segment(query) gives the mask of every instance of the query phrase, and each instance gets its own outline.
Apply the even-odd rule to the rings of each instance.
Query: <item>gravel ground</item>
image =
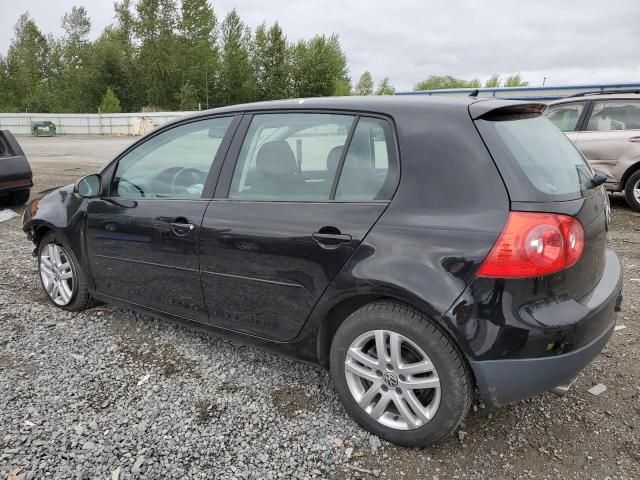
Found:
[[[640,215],[627,209],[619,197],[613,199],[613,223],[609,241],[621,256],[625,272],[625,301],[617,324],[627,327],[616,332],[604,351],[580,376],[567,397],[560,398],[548,393],[494,411],[477,404],[458,433],[440,444],[423,450],[394,447],[362,431],[347,415],[337,399],[326,371],[216,337],[205,331],[103,305],[81,314],[65,313],[51,306],[39,286],[32,246],[21,231],[19,217],[0,225],[0,479],[53,478],[67,479],[184,478],[294,478],[521,479],[627,479],[640,478],[640,346]],[[94,170],[131,139],[20,139],[34,169],[36,190],[65,183]],[[586,391],[601,382],[608,390],[595,397]]]

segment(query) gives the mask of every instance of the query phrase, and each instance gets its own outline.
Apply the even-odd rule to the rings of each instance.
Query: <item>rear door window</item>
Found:
[[[390,172],[390,160],[393,156],[393,142],[391,136],[391,128],[385,120],[363,117],[359,120],[345,158],[336,192],[335,199],[341,201],[366,201],[388,199],[388,190],[385,186],[389,180]]]
[[[587,127],[588,131],[609,131],[632,130],[640,129],[640,101],[630,100],[612,100],[608,101],[595,101],[593,109]]]
[[[592,182],[593,172],[573,143],[544,116],[509,116],[477,121],[478,127],[507,184],[512,200],[517,201],[547,201],[575,199],[587,195],[593,188]]]
[[[330,114],[285,113],[281,114],[262,114],[254,116],[244,141],[235,169],[228,198],[273,201],[307,201],[320,202],[329,200],[336,173],[336,166],[348,137],[349,132],[356,117],[352,115]]]

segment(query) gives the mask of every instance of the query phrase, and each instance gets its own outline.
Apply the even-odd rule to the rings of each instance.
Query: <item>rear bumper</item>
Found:
[[[589,294],[578,302],[570,301],[569,308],[546,311],[563,316],[560,318],[538,318],[548,324],[548,328],[538,328],[536,333],[540,338],[536,345],[546,338],[551,349],[546,355],[512,358],[476,359],[469,362],[475,376],[477,386],[484,402],[492,407],[527,398],[560,385],[568,383],[597,356],[606,344],[612,333],[616,322],[616,313],[619,309],[622,299],[622,273],[619,260],[613,251],[607,249],[605,267],[601,280]],[[551,326],[571,318],[571,323],[565,324],[563,329]],[[572,332],[580,332],[579,337],[575,337],[570,341]],[[560,338],[564,338],[560,344],[564,348],[555,348]]]
[[[612,334],[615,324],[614,320],[610,327],[588,345],[570,353],[557,356],[544,358],[503,360],[472,362],[472,368],[476,377],[477,386],[484,403],[490,406],[498,406],[530,397],[560,385],[568,383],[596,357],[604,347]]]

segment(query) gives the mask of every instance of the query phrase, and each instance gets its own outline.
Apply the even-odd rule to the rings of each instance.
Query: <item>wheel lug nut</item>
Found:
[[[397,394],[401,395],[402,393],[402,391],[400,387],[396,387],[395,391],[396,391]]]
[[[386,367],[388,370],[393,370],[393,366],[391,364],[387,364]]]
[[[406,379],[406,377],[405,376],[401,374],[400,376],[399,374],[399,378],[401,381],[405,381]]]
[[[383,391],[388,391],[388,389],[387,385],[382,385],[382,387],[381,387]]]
[[[383,372],[379,370],[376,370],[376,375],[380,377],[383,375]]]

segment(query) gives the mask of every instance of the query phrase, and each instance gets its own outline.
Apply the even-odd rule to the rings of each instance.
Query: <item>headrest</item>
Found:
[[[274,176],[295,175],[298,171],[297,163],[293,152],[289,144],[284,140],[268,142],[261,146],[258,152],[256,160],[256,166],[259,172],[266,176]]]
[[[343,149],[343,145],[339,145],[332,148],[327,155],[326,164],[327,171],[332,174],[336,172],[341,155]]]

